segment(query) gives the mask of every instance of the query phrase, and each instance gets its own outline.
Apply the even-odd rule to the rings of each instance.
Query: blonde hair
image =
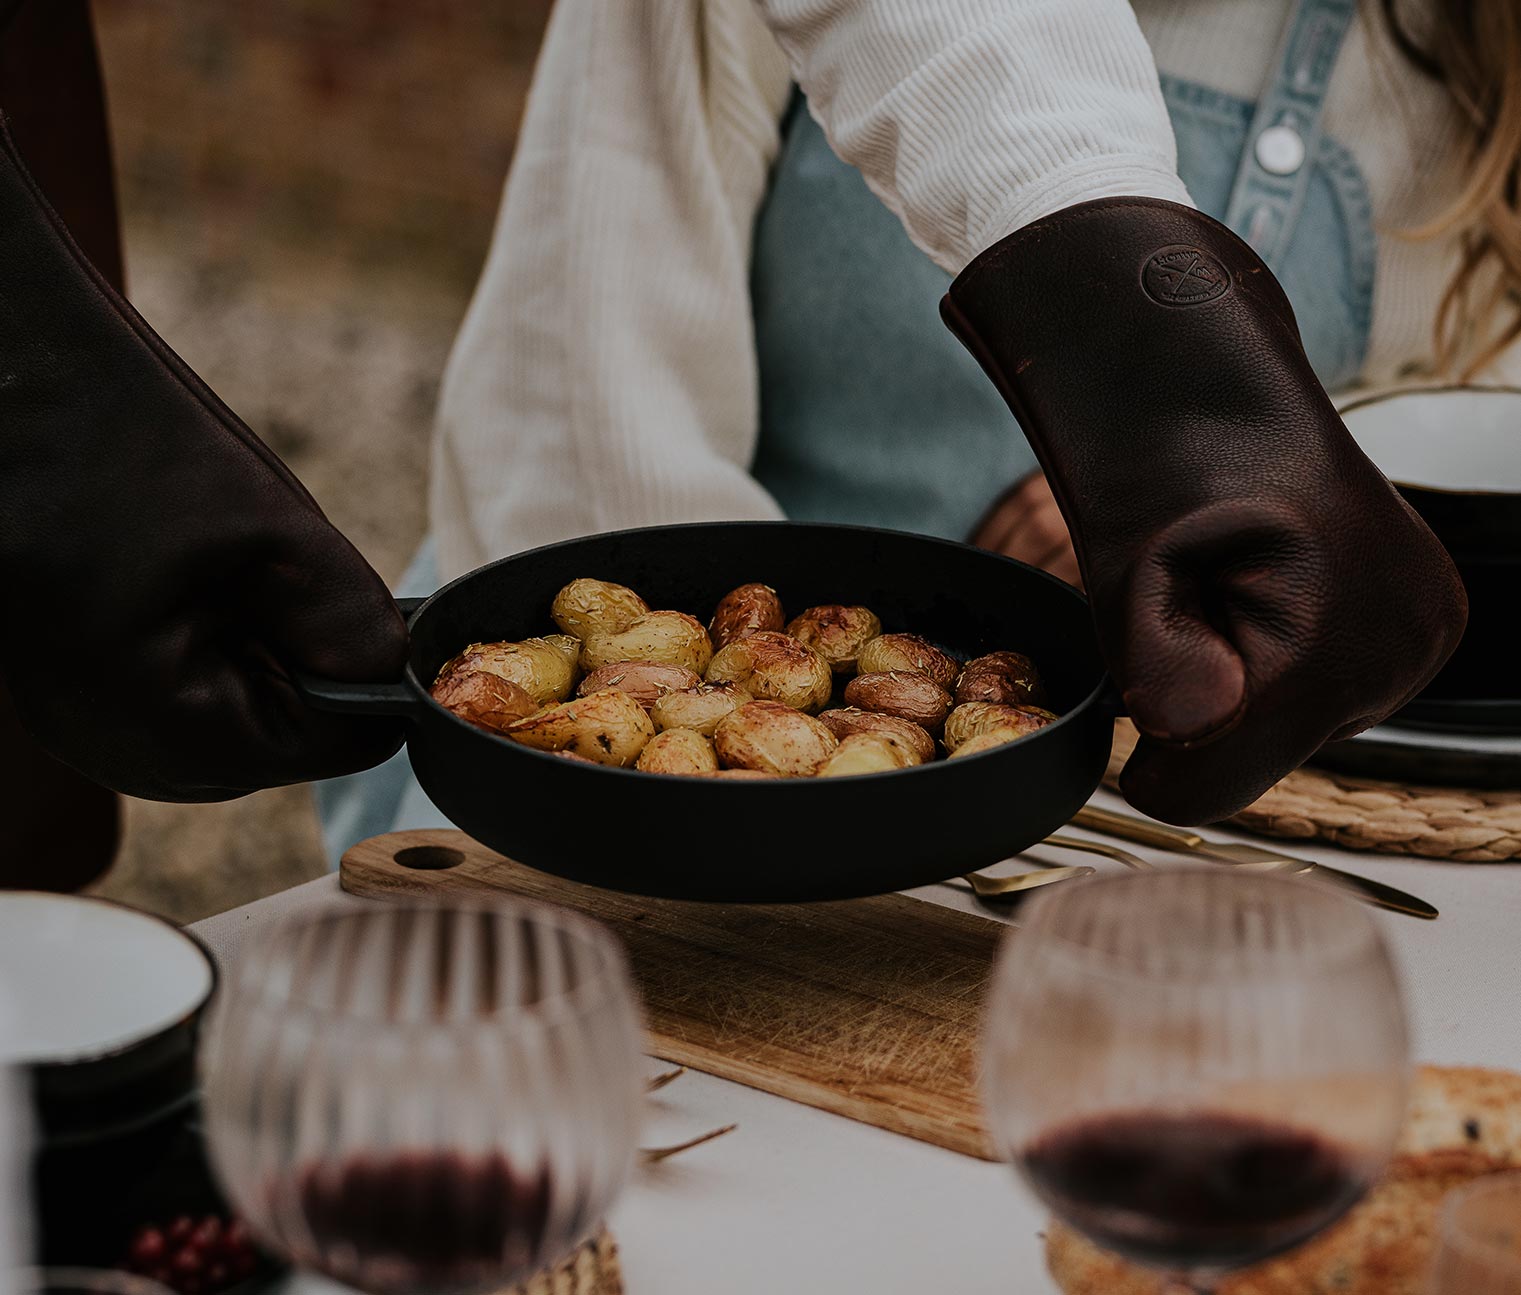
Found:
[[[1516,0],[1426,0],[1425,36],[1418,40],[1399,11],[1399,0],[1379,0],[1396,45],[1415,66],[1444,85],[1470,131],[1468,182],[1457,196],[1435,219],[1408,233],[1417,238],[1457,236],[1461,261],[1440,302],[1434,326],[1436,358],[1440,371],[1467,379],[1483,368],[1521,336],[1521,194],[1517,187],[1521,166],[1521,4]]]

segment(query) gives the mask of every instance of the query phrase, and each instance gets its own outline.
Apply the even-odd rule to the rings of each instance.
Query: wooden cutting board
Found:
[[[558,904],[597,919],[615,931],[626,945],[647,1014],[652,1055],[968,1155],[992,1159],[976,1089],[977,1044],[983,995],[1003,924],[899,895],[804,905],[716,905],[635,897],[562,880],[506,859],[453,830],[396,832],[359,843],[341,860],[341,885],[353,895],[376,898],[476,896],[497,891]]]

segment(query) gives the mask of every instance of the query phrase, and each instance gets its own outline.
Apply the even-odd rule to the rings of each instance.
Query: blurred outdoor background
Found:
[[[401,573],[422,533],[430,426],[442,367],[486,250],[549,0],[94,0],[123,211],[129,296],[153,326],[298,473],[330,516],[389,581]],[[218,806],[126,805],[125,845],[115,869],[96,890],[183,920],[195,919],[318,875],[325,869],[309,788],[289,788]]]

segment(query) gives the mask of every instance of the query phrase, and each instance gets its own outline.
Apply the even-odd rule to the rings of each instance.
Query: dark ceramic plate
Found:
[[[1467,734],[1505,736],[1521,736],[1521,698],[1479,699],[1443,698],[1426,696],[1411,703],[1390,720],[1387,724],[1400,728],[1458,735]]]
[[[1344,741],[1327,745],[1313,758],[1313,764],[1348,774],[1410,783],[1504,790],[1521,787],[1521,736],[1506,734],[1452,733],[1409,728],[1388,723]]]

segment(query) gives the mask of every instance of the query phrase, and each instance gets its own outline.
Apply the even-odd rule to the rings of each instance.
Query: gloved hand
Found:
[[[331,524],[283,463],[239,421],[87,263],[27,176],[7,131],[0,125],[0,569],[5,601],[0,617],[0,665],[23,723],[47,749],[96,781],[133,795],[170,800],[221,800],[256,788],[343,773],[377,763],[397,748],[401,732],[385,720],[339,718],[304,708],[287,680],[292,669],[355,682],[397,678],[407,652],[405,626],[381,579]]]
[[[1229,230],[1196,211],[1159,200],[1117,197],[1078,205],[1028,226],[985,251],[951,284],[941,314],[1000,388],[1041,460],[1074,537],[1103,653],[1141,737],[1120,784],[1133,805],[1179,824],[1215,821],[1243,808],[1327,742],[1379,722],[1419,692],[1453,651],[1466,623],[1466,596],[1445,550],[1354,443],[1310,368],[1287,298],[1262,261]]]

